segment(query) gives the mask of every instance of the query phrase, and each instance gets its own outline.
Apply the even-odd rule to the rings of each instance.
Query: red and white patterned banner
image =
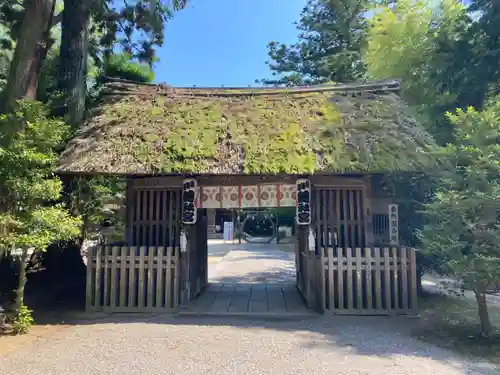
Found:
[[[296,186],[292,184],[258,184],[260,185],[220,186],[204,186],[200,187],[199,202],[198,207],[203,208],[248,208],[271,207],[294,207],[296,204]]]

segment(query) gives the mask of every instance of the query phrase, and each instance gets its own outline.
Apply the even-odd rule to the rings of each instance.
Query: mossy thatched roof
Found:
[[[395,81],[360,85],[334,85],[293,88],[174,88],[164,85],[134,84],[122,81],[111,81],[106,85],[101,107],[94,111],[61,156],[57,172],[80,172],[126,174],[189,173],[247,173],[374,172],[402,171],[420,169],[433,162],[427,151],[435,142],[409,114],[405,105],[397,95],[399,84]]]

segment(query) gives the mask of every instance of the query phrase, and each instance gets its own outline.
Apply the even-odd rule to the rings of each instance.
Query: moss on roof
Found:
[[[382,172],[420,169],[434,162],[428,152],[435,142],[409,114],[405,105],[394,92],[400,86],[395,82],[349,86],[330,85],[326,86],[279,89],[189,89],[114,81],[107,85],[101,107],[94,111],[63,153],[57,170],[63,172],[115,173],[119,174],[192,173],[296,173],[329,172]]]

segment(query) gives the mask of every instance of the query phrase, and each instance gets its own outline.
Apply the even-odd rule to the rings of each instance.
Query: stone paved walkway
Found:
[[[209,282],[222,283],[226,284],[231,283],[252,283],[275,284],[295,284],[296,275],[295,270],[295,256],[293,244],[251,244],[247,243],[237,244],[209,243],[209,257],[215,254],[222,255],[221,259],[215,264],[210,264],[208,271]]]
[[[208,276],[210,284],[206,291],[183,312],[189,314],[232,315],[243,314],[262,315],[269,316],[273,314],[296,314],[302,317],[313,313],[307,309],[296,287],[295,257],[294,244],[258,243],[224,243],[224,241],[210,240],[208,246],[209,257],[218,257],[217,262],[209,262]]]
[[[266,317],[284,317],[289,318],[293,316],[298,317],[303,317],[315,314],[305,306],[295,284],[266,284],[244,283],[223,284],[219,283],[212,283],[203,294],[190,304],[181,314],[224,315],[248,315]]]

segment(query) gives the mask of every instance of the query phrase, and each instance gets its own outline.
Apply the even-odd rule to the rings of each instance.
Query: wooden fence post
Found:
[[[94,248],[95,247],[91,246],[87,250],[87,264],[86,287],[86,311],[90,311],[91,307],[97,305],[97,299],[93,304],[93,287],[92,289],[93,284],[92,282],[94,270],[93,268]]]

